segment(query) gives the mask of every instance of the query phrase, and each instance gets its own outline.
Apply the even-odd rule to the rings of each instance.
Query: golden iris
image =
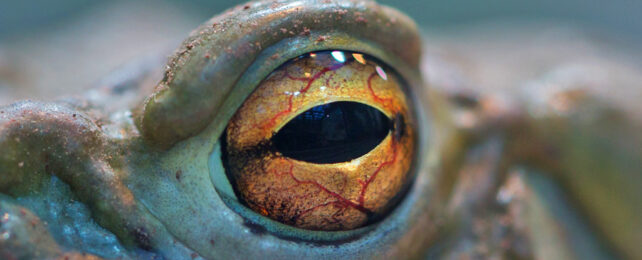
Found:
[[[399,77],[384,65],[364,54],[344,51],[322,51],[301,56],[288,62],[271,73],[246,100],[230,121],[223,137],[226,171],[241,201],[256,212],[285,224],[312,230],[348,230],[363,226],[381,217],[393,207],[407,188],[412,176],[410,170],[414,157],[416,141],[415,118]]]

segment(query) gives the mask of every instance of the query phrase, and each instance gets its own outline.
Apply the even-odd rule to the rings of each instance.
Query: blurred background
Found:
[[[636,0],[599,1],[595,0],[540,0],[536,1],[510,0],[463,1],[383,0],[379,2],[396,7],[414,18],[422,29],[426,39],[427,52],[448,60],[459,60],[458,71],[479,85],[488,85],[492,88],[510,87],[518,82],[545,72],[543,68],[562,63],[618,64],[617,72],[627,77],[641,70],[638,47],[642,41],[642,1]],[[23,98],[49,99],[62,94],[71,93],[93,84],[102,76],[132,60],[159,53],[169,54],[191,30],[210,17],[241,2],[230,0],[99,1],[73,0],[33,0],[29,1],[4,1],[0,10],[0,104]],[[524,59],[530,61],[528,69],[507,73],[506,68],[525,63]]]

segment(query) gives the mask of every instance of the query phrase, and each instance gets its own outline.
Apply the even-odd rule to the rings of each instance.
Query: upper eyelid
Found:
[[[413,22],[408,18],[395,10],[372,3],[339,2],[325,3],[309,0],[283,2],[283,8],[271,8],[271,3],[265,2],[255,3],[248,9],[241,7],[211,20],[192,33],[170,60],[164,78],[158,85],[155,92],[146,100],[136,118],[137,125],[143,136],[149,143],[157,147],[167,149],[177,142],[198,133],[211,123],[213,118],[227,110],[223,104],[226,98],[234,91],[234,87],[248,68],[273,45],[291,39],[301,46],[313,45],[319,48],[328,48],[342,43],[348,48],[361,39],[376,45],[409,67],[414,68],[419,62],[420,40]],[[287,17],[296,12],[296,19]],[[369,22],[364,25],[359,22],[365,20]],[[328,23],[336,24],[329,29]],[[282,60],[289,57],[278,57]]]

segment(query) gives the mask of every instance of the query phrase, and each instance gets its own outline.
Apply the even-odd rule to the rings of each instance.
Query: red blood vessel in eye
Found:
[[[228,124],[223,142],[226,170],[241,201],[256,212],[288,225],[311,230],[346,230],[361,227],[376,220],[390,211],[405,190],[411,180],[410,168],[414,157],[416,140],[413,114],[399,79],[394,72],[385,70],[385,65],[362,54],[337,51],[325,51],[299,57],[281,66],[265,79],[247,99]]]

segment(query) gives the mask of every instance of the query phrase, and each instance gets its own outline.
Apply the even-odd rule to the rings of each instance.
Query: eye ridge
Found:
[[[380,144],[394,126],[392,120],[376,108],[362,103],[347,101],[338,101],[315,106],[298,115],[283,126],[271,139],[276,151],[287,157],[297,160],[320,164],[347,162],[360,157],[366,154]]]

